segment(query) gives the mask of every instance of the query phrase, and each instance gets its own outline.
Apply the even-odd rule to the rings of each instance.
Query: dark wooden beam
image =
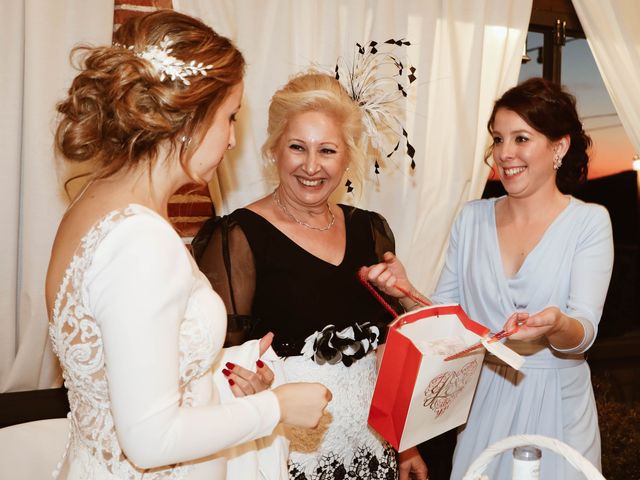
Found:
[[[557,19],[565,22],[565,29],[568,36],[583,38],[585,37],[583,30],[574,7],[571,0],[533,0],[532,11],[530,22],[531,30],[546,29],[555,29]]]
[[[561,83],[562,50],[566,42],[566,37],[586,38],[571,0],[533,0],[529,30],[542,33],[544,37],[544,43],[542,52],[543,62],[543,77],[551,80],[557,83]]]

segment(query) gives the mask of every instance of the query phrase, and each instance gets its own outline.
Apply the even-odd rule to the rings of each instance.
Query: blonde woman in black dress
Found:
[[[269,112],[268,137],[262,152],[276,170],[279,183],[273,192],[255,202],[205,226],[194,242],[198,264],[225,301],[229,313],[230,339],[234,335],[259,338],[271,330],[275,335],[272,347],[283,358],[287,381],[317,381],[326,385],[333,393],[333,400],[315,433],[291,427],[286,433],[290,441],[290,477],[298,479],[339,478],[394,479],[406,479],[412,470],[418,479],[426,479],[426,467],[414,449],[402,454],[398,469],[396,452],[366,424],[376,376],[376,347],[384,341],[385,327],[393,318],[359,283],[356,276],[359,267],[380,261],[385,250],[394,250],[394,237],[385,219],[377,213],[331,202],[330,197],[344,181],[347,168],[351,177],[363,164],[362,111],[333,76],[311,71],[295,77],[273,96]]]

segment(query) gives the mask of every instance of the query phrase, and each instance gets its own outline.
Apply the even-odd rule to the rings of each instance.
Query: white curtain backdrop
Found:
[[[0,68],[0,139],[2,162],[0,177],[0,220],[4,232],[0,237],[0,355],[0,392],[47,388],[60,385],[58,366],[50,349],[47,334],[47,318],[44,299],[44,281],[51,246],[57,225],[66,205],[58,180],[52,151],[55,104],[62,97],[74,74],[69,62],[69,51],[77,42],[110,43],[113,21],[113,1],[59,0],[53,2],[38,0],[0,0],[0,43],[3,53]]]
[[[219,33],[232,38],[245,55],[248,67],[238,133],[239,145],[219,169],[217,179],[210,187],[218,214],[226,213],[264,195],[275,186],[266,179],[259,150],[265,138],[269,98],[293,74],[313,64],[332,70],[338,57],[352,54],[356,42],[405,38],[411,42],[407,57],[417,67],[418,85],[411,88],[406,107],[406,128],[416,151],[417,170],[411,172],[408,159],[397,157],[386,164],[377,178],[368,167],[369,176],[359,195],[343,197],[344,202],[379,212],[387,218],[396,236],[398,254],[403,259],[416,286],[427,293],[434,287],[440,270],[452,221],[462,204],[481,195],[489,171],[483,160],[488,138],[486,124],[493,102],[502,92],[516,83],[531,10],[532,0],[327,0],[174,0],[174,9],[202,19]]]
[[[605,85],[623,125],[625,131],[637,153],[640,153],[640,96],[639,92],[640,76],[640,3],[636,0],[572,0],[588,42]]]

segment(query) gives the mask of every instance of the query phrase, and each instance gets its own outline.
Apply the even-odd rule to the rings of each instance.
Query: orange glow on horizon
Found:
[[[632,165],[635,152],[630,142],[623,129],[618,128],[588,132],[593,141],[589,166],[589,173],[588,178],[595,178],[610,175],[624,171],[629,171],[633,169]]]

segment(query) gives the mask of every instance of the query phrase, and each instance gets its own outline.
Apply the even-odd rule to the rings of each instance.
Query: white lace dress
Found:
[[[57,295],[50,327],[50,337],[63,369],[65,384],[69,392],[71,430],[68,448],[53,477],[68,479],[225,479],[225,459],[214,454],[222,449],[270,434],[279,421],[279,407],[275,395],[270,390],[222,405],[211,378],[211,366],[221,352],[226,326],[226,315],[223,303],[200,272],[175,231],[161,216],[138,204],[107,214],[84,236],[65,274]]]
[[[319,365],[305,356],[293,356],[285,359],[284,370],[288,381],[320,382],[333,392],[333,397],[324,414],[317,429],[310,430],[286,426],[285,430],[289,441],[289,477],[293,480],[331,480],[338,479],[397,480],[396,452],[374,431],[366,424],[376,379],[376,354],[372,351],[348,367],[341,363]]]

